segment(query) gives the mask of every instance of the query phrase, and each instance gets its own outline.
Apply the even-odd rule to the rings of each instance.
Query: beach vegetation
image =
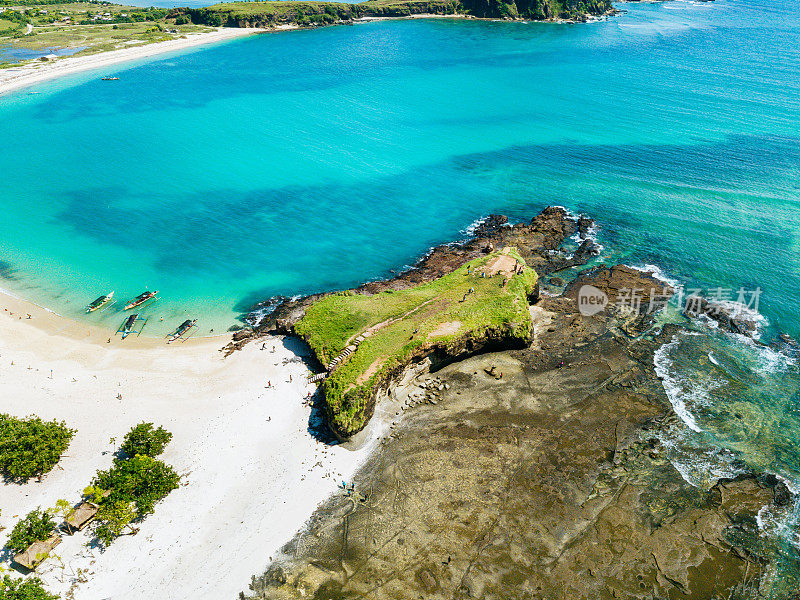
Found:
[[[50,593],[45,589],[41,580],[35,577],[26,578],[12,577],[4,574],[0,580],[0,600],[59,600],[59,596]]]
[[[526,264],[514,247],[473,260],[447,276],[405,290],[387,291],[372,295],[339,293],[325,296],[310,306],[305,315],[295,326],[295,332],[307,341],[321,363],[328,365],[350,347],[350,351],[332,371],[323,384],[325,403],[331,425],[340,436],[347,437],[363,428],[371,415],[375,391],[412,359],[433,353],[449,356],[458,355],[488,343],[523,346],[532,336],[533,328],[528,301],[538,283],[535,271],[526,267],[517,273],[516,266]],[[510,265],[506,271],[494,272],[492,267],[500,264]]]
[[[192,22],[213,25],[220,23],[232,26],[272,26],[278,24],[293,24],[303,26],[315,26],[366,17],[405,17],[417,14],[429,14],[446,15],[462,14],[485,18],[527,18],[539,20],[559,18],[578,19],[588,14],[600,15],[611,8],[611,0],[391,0],[368,0],[358,3],[276,0],[278,1],[226,2],[198,9],[175,9],[189,11]]]
[[[153,423],[149,423],[143,422],[134,427],[125,437],[120,448],[120,453],[127,457],[134,457],[138,455],[153,457],[160,455],[172,438],[172,434],[162,427],[154,428]]]
[[[70,428],[63,422],[54,421],[46,422],[35,416],[19,418],[6,414],[0,414],[0,472],[8,479],[19,482],[24,482],[33,477],[39,477],[49,472],[57,463],[68,447],[76,431]]]
[[[120,452],[110,469],[98,471],[90,487],[84,491],[84,495],[98,506],[98,511],[94,524],[94,535],[99,542],[107,546],[117,537],[126,533],[133,534],[137,531],[133,524],[155,511],[156,504],[179,486],[180,477],[171,466],[153,457],[162,452],[173,435],[160,427],[154,429],[152,423],[141,423],[132,429],[125,437],[122,447],[127,449]]]
[[[155,504],[170,492],[178,487],[179,477],[173,468],[159,460],[148,456],[137,455],[131,458],[117,461],[110,469],[98,472],[91,485],[111,493],[107,496],[99,499],[100,507],[118,502],[133,502],[138,516],[144,516],[153,512]]]
[[[10,534],[7,545],[12,550],[16,553],[20,553],[24,551],[35,542],[47,540],[56,528],[56,524],[52,517],[52,512],[38,508],[29,513],[15,525]]]
[[[131,524],[139,516],[133,504],[129,502],[119,501],[102,504],[97,514],[98,525],[94,532],[97,539],[106,546],[112,543],[114,539],[127,533],[133,535],[139,531]]]

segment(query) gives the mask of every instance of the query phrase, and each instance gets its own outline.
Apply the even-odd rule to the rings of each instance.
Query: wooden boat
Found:
[[[121,334],[123,340],[132,333],[140,334],[147,322],[147,318],[142,318],[137,312],[127,317],[116,332]],[[141,327],[140,326],[136,332],[136,324],[140,321],[142,322]]]
[[[106,81],[114,81],[119,80],[119,77],[107,76],[106,77],[102,77],[101,80]]]
[[[168,337],[167,344],[177,340],[186,339],[193,328],[196,327],[197,319],[191,320],[187,319],[172,333]]]
[[[94,312],[102,308],[108,304],[113,299],[114,293],[112,290],[109,294],[101,296],[91,303],[86,307],[85,312],[88,313]]]
[[[129,310],[136,307],[140,306],[145,303],[148,302],[156,297],[157,291],[145,291],[131,300],[125,305],[124,310]]]

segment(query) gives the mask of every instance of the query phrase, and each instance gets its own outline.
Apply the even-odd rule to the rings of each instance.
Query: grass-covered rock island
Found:
[[[331,371],[323,385],[330,424],[339,436],[348,437],[364,427],[373,410],[375,390],[385,385],[415,359],[433,354],[442,357],[462,356],[489,345],[524,346],[530,339],[533,330],[527,300],[536,290],[537,276],[513,247],[508,247],[471,261],[450,274],[405,290],[387,290],[374,295],[365,295],[349,291],[325,296],[313,303],[295,327],[295,332],[307,341],[319,360]]]
[[[527,347],[533,339],[534,327],[530,307],[539,297],[539,277],[589,261],[598,250],[588,233],[593,222],[589,219],[572,217],[561,207],[548,207],[528,223],[510,224],[505,216],[492,215],[479,224],[470,240],[436,247],[410,269],[389,280],[368,282],[353,290],[307,296],[299,299],[275,298],[255,308],[251,320],[253,327],[238,332],[226,350],[229,354],[258,336],[274,333],[299,336],[307,342],[325,371],[315,377],[322,380],[323,406],[331,429],[339,438],[349,438],[366,426],[374,411],[377,398],[410,368],[415,366],[438,368],[452,361],[483,352]]]

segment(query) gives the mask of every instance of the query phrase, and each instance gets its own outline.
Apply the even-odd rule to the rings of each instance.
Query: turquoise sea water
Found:
[[[5,287],[69,316],[81,317],[82,306],[109,289],[124,299],[149,286],[163,296],[149,311],[155,318],[145,333],[161,334],[188,315],[200,317],[203,333],[229,328],[254,302],[276,294],[296,294],[350,286],[410,263],[435,244],[454,239],[478,217],[495,212],[526,220],[550,203],[597,218],[610,260],[659,265],[671,276],[695,288],[762,288],[759,310],[770,321],[764,339],[781,330],[800,336],[800,16],[792,0],[726,0],[704,3],[623,4],[626,13],[598,24],[572,25],[427,20],[388,22],[259,36],[50,83],[0,98],[0,211],[0,256]],[[671,397],[687,407],[699,432],[685,427],[680,442],[727,453],[800,484],[799,376],[794,361],[706,330],[700,343],[690,339],[665,351],[662,363],[676,379]],[[738,429],[729,428],[731,405],[749,402],[751,419]],[[782,519],[787,566],[796,555],[790,514]],[[111,310],[88,319],[116,329],[122,317]],[[107,73],[119,74],[119,82],[99,81]],[[727,370],[701,358],[710,352]]]

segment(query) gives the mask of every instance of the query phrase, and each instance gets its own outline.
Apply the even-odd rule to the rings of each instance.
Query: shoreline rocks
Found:
[[[759,576],[768,570],[772,554],[758,533],[757,518],[764,505],[776,509],[793,501],[790,491],[777,478],[747,474],[699,488],[687,483],[671,462],[659,436],[676,418],[653,366],[653,353],[681,329],[675,324],[654,331],[644,315],[637,316],[637,336],[616,335],[632,317],[614,309],[587,316],[581,314],[572,293],[559,296],[542,298],[534,307],[537,335],[529,348],[478,355],[417,376],[395,395],[401,422],[354,478],[354,492],[336,495],[313,515],[307,528],[284,548],[284,557],[253,581],[248,599],[338,598],[408,599],[535,598],[551,600],[751,598],[757,596]],[[601,267],[579,276],[582,282],[610,292],[624,285],[647,287],[664,284],[648,274],[625,267]]]
[[[402,290],[447,275],[492,248],[508,245],[516,246],[530,267],[534,268],[540,276],[573,266],[585,264],[599,253],[599,247],[587,234],[594,222],[586,217],[572,217],[562,207],[547,207],[529,222],[511,225],[505,216],[492,214],[476,226],[471,237],[464,241],[436,246],[409,269],[389,279],[364,283],[351,291],[369,295],[388,290]],[[283,297],[274,297],[254,306],[247,319],[252,326],[237,331],[228,345],[223,350],[226,356],[251,341],[267,334],[294,335],[293,327],[302,317],[310,304],[332,292],[309,295],[295,299]],[[565,240],[577,232],[582,236],[580,249],[568,257],[567,253],[558,250]]]

